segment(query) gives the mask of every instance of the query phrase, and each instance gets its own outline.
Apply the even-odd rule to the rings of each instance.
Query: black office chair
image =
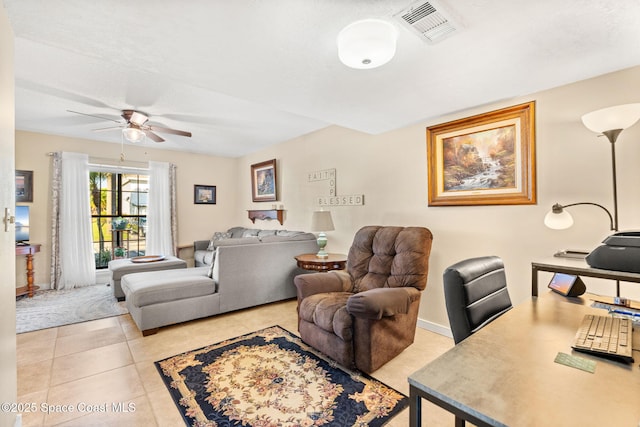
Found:
[[[513,307],[506,285],[506,278],[503,260],[496,256],[485,256],[461,261],[447,268],[443,275],[446,306],[452,332],[456,345]]]

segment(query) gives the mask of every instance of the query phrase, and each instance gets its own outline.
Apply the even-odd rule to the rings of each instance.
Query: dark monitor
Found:
[[[21,243],[29,241],[29,206],[16,206],[15,215],[15,239],[16,243]]]
[[[582,280],[578,276],[562,273],[554,273],[554,274],[548,286],[552,290],[564,296],[577,296],[581,295],[587,290]]]

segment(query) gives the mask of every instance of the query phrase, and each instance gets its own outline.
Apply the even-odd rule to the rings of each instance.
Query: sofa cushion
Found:
[[[312,240],[316,240],[316,236],[312,233],[300,232],[296,232],[297,234],[282,235],[278,234],[271,236],[266,236],[260,239],[264,243],[269,243],[276,242],[291,241]]]
[[[182,299],[191,298],[212,294],[216,292],[216,283],[206,275],[208,267],[199,267],[178,270],[160,271],[128,274],[122,278],[122,288],[128,302],[138,307]]]
[[[298,236],[302,234],[305,234],[305,232],[301,231],[281,230],[277,230],[276,233],[277,236],[293,237]]]
[[[256,236],[253,237],[247,237],[239,238],[225,239],[218,241],[216,247],[225,246],[233,246],[251,244],[256,244],[261,242]]]
[[[352,340],[352,318],[346,308],[347,301],[352,294],[348,292],[333,292],[329,293],[320,293],[309,296],[303,299],[300,304],[299,311],[300,318],[315,325],[324,330],[339,336],[342,340],[347,341]]]
[[[232,233],[228,232],[215,232],[211,239],[207,248],[208,251],[213,251],[215,248],[217,242],[222,239],[228,239],[232,237]]]
[[[276,234],[276,230],[260,230],[258,233],[258,238],[262,239],[263,238],[269,236],[275,236]]]

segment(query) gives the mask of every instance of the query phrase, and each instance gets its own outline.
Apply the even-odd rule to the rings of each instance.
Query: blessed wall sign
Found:
[[[308,182],[328,181],[329,185],[329,196],[320,196],[316,199],[318,205],[322,207],[331,206],[353,206],[364,205],[364,194],[348,195],[337,195],[336,184],[336,168],[316,171],[308,173]]]

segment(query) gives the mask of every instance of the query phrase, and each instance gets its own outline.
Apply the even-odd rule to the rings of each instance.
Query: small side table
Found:
[[[316,254],[303,254],[295,256],[298,267],[307,270],[322,272],[327,272],[333,270],[341,270],[346,269],[347,255],[330,253],[326,258],[317,257]]]
[[[26,255],[27,286],[19,288],[16,288],[16,296],[26,295],[30,298],[33,297],[34,292],[40,288],[34,285],[34,279],[33,256],[36,253],[40,252],[41,244],[29,244],[27,245],[16,245],[15,252],[17,256],[22,255]]]

